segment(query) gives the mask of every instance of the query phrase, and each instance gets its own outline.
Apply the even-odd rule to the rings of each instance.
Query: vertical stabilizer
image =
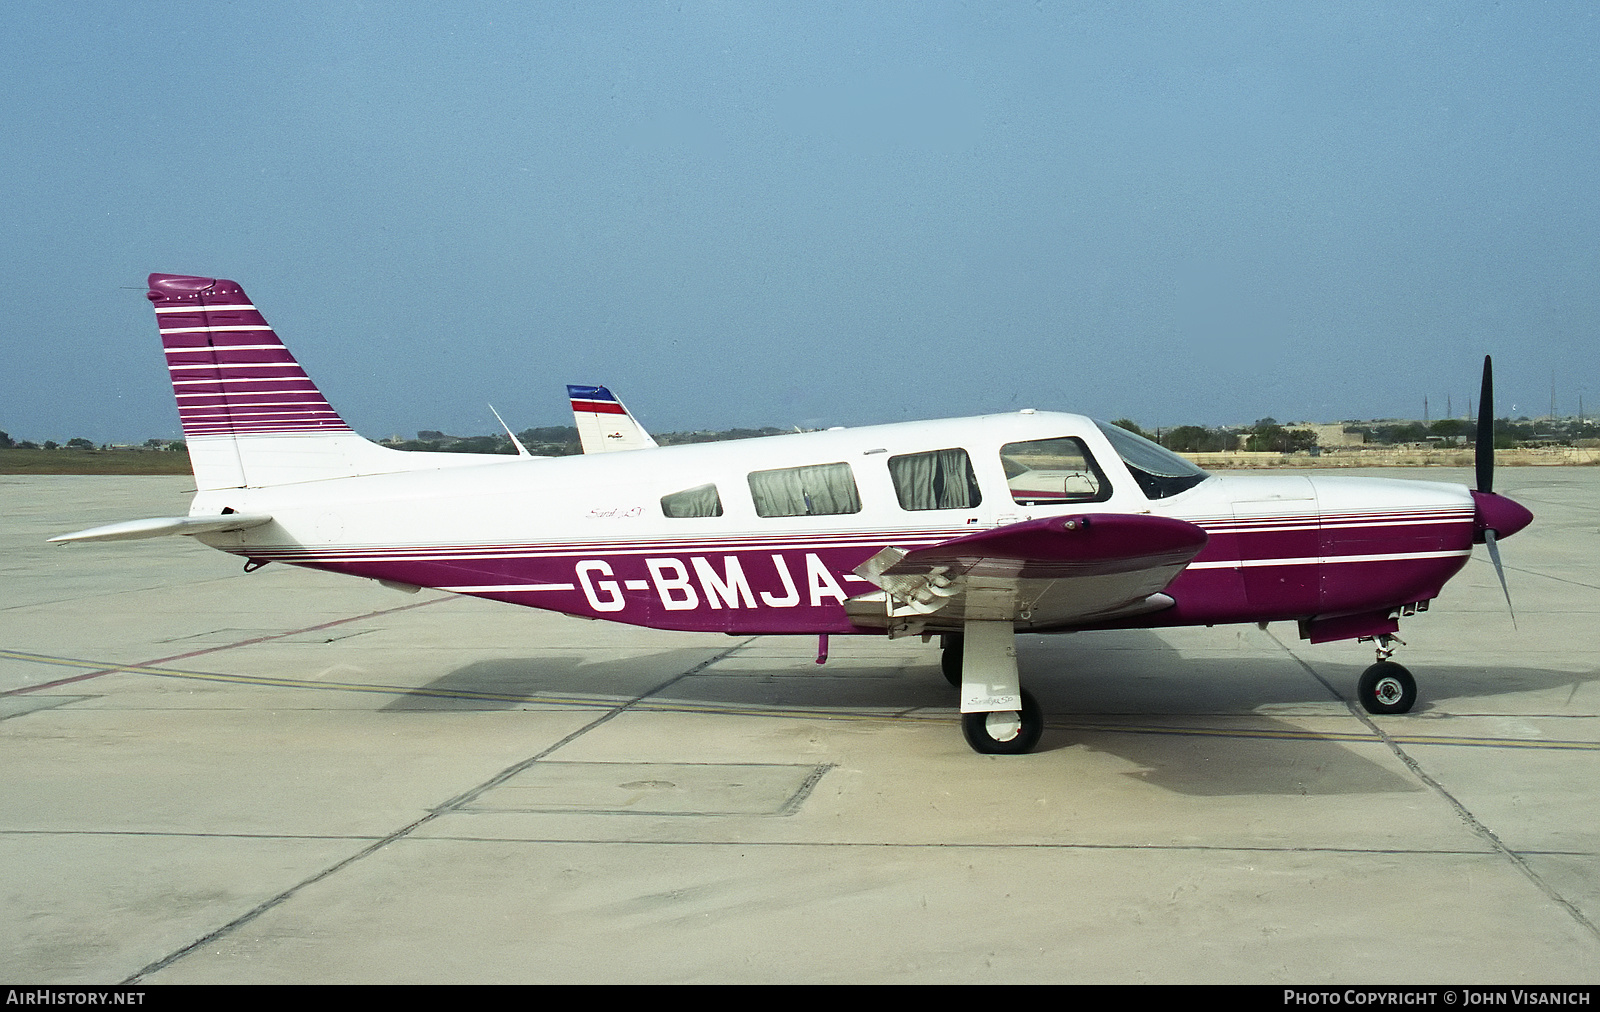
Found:
[[[587,454],[654,447],[659,445],[605,386],[568,385],[567,388],[583,452]]]
[[[480,463],[483,455],[406,453],[375,445],[356,434],[340,418],[236,282],[204,277],[150,274],[148,285],[198,488],[208,490],[275,485],[360,475]]]

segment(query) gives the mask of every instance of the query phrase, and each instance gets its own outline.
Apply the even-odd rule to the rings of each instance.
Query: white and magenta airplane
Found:
[[[369,578],[403,589],[427,588],[668,630],[818,635],[820,663],[830,635],[942,636],[944,675],[960,688],[963,734],[981,753],[1022,754],[1037,744],[1044,716],[1019,679],[1015,633],[1293,621],[1310,641],[1376,640],[1379,660],[1359,679],[1358,698],[1371,713],[1405,713],[1417,698],[1411,673],[1390,659],[1400,617],[1424,609],[1483,542],[1504,582],[1495,543],[1531,522],[1529,510],[1492,492],[1492,386],[1487,358],[1480,404],[1476,489],[1432,482],[1292,475],[1216,476],[1129,431],[1079,415],[1034,411],[782,435],[738,441],[658,447],[604,387],[568,388],[575,407],[603,417],[598,445],[632,438],[640,450],[554,457],[404,452],[369,443],[344,424],[235,281],[152,273],[148,282],[198,489],[187,516],[111,524],[50,539],[61,543],[186,535],[247,560],[247,570],[275,561]]]

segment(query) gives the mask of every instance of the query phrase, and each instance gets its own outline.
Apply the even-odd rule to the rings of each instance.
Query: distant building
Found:
[[[1365,434],[1361,432],[1347,432],[1344,423],[1321,424],[1315,423],[1300,423],[1284,427],[1290,431],[1308,431],[1314,434],[1318,446],[1323,448],[1347,446],[1359,446],[1365,444]]]

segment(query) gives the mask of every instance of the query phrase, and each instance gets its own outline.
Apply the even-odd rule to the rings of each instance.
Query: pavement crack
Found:
[[[201,948],[229,935],[286,902],[307,888],[327,879],[367,857],[408,836],[445,814],[450,814],[483,794],[647,699],[727,658],[753,641],[755,637],[747,637],[694,666],[613,707],[539,752],[508,767],[482,783],[430,810],[426,814],[284,890],[224,925],[140,969],[120,983],[124,986],[140,983],[148,976],[170,966]]]
[[[1511,849],[1485,824],[1474,816],[1468,808],[1437,780],[1423,770],[1418,761],[1407,753],[1400,743],[1373,720],[1354,700],[1347,698],[1305,660],[1271,631],[1266,630],[1268,636],[1287,654],[1309,674],[1345,705],[1352,716],[1363,724],[1419,779],[1448,804],[1469,828],[1522,874],[1552,902],[1565,911],[1595,939],[1600,940],[1600,929],[1572,903],[1534,871],[1521,854]]]

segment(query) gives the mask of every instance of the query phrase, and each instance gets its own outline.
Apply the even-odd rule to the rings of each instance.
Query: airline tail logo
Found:
[[[590,413],[624,415],[628,413],[617,398],[604,386],[569,385],[567,387],[573,413]]]
[[[147,298],[153,303],[185,437],[350,432],[236,282],[202,277],[150,274]]]
[[[612,392],[604,386],[580,385],[568,384],[567,388],[583,452],[587,454],[655,447],[656,443]]]

